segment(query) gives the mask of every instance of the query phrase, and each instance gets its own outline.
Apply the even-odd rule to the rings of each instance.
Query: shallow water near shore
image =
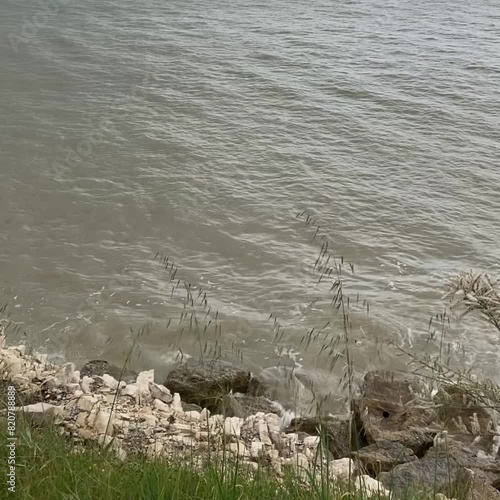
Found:
[[[419,352],[424,348],[430,316],[442,311],[441,295],[445,278],[459,270],[472,268],[500,276],[500,186],[498,117],[500,113],[500,6],[494,1],[460,2],[361,1],[334,5],[323,1],[284,3],[212,2],[202,8],[194,2],[90,2],[69,2],[41,18],[39,2],[9,2],[2,6],[0,64],[1,162],[0,171],[0,292],[20,330],[16,335],[52,355],[79,363],[99,357],[122,361],[138,329],[148,321],[152,326],[139,342],[140,354],[133,361],[138,369],[154,366],[160,379],[172,365],[179,350],[192,357],[219,347],[224,355],[257,371],[263,368],[279,379],[283,365],[321,388],[321,394],[337,393],[343,362],[331,370],[331,358],[319,355],[322,339],[306,349],[303,338],[313,327],[332,337],[341,332],[341,320],[332,315],[327,291],[310,272],[320,249],[313,232],[294,216],[305,208],[316,217],[336,253],[355,264],[355,275],[347,284],[349,295],[370,301],[369,315],[364,306],[351,310],[353,362],[361,374],[375,367],[404,368],[408,362],[386,346],[391,342]],[[498,374],[499,351],[496,334],[475,323],[457,328],[447,339],[464,347],[460,363],[474,364],[490,377]],[[190,328],[190,317],[178,320],[185,304],[178,289],[172,298],[168,275],[153,258],[160,251],[179,267],[178,277],[191,284],[195,297],[201,288],[222,332],[217,334],[204,307],[200,305],[200,329]],[[23,24],[36,16],[38,25],[29,34]],[[285,333],[275,345],[276,317]]]

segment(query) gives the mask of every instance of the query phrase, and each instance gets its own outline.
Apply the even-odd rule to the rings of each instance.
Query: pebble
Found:
[[[59,367],[46,364],[46,359],[32,358],[15,349],[0,349],[0,357],[15,378],[15,383],[22,386],[34,383],[37,388],[44,384],[50,402],[24,407],[24,411],[58,418],[60,432],[71,435],[80,440],[97,441],[101,444],[111,446],[122,460],[126,459],[129,445],[133,450],[142,449],[150,457],[164,457],[177,456],[183,452],[190,454],[194,450],[211,450],[218,455],[224,450],[241,459],[243,464],[251,470],[257,470],[260,464],[270,465],[279,477],[283,474],[282,465],[292,466],[303,477],[318,458],[315,451],[320,439],[314,436],[306,436],[301,442],[297,433],[285,434],[281,429],[282,422],[277,415],[260,412],[245,419],[212,415],[208,409],[184,412],[180,395],[176,393],[172,395],[166,387],[154,381],[154,370],[140,372],[135,383],[119,382],[107,373],[99,378],[99,383],[95,383],[96,377],[81,376],[71,362]],[[354,462],[347,458],[330,462],[329,467],[334,478],[346,478],[350,471],[355,473]],[[381,485],[377,482],[368,481],[368,477],[361,476],[366,483],[365,488],[370,491]]]

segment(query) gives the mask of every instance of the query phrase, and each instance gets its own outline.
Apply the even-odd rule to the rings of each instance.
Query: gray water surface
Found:
[[[314,380],[324,393],[335,392],[343,361],[331,372],[329,357],[317,356],[323,341],[342,332],[340,318],[331,315],[327,288],[310,272],[321,245],[294,215],[307,208],[332,241],[335,254],[355,263],[355,274],[345,286],[352,296],[371,301],[369,316],[362,304],[351,313],[354,363],[360,372],[377,366],[400,367],[407,364],[386,345],[391,341],[418,353],[424,348],[429,317],[442,311],[443,281],[454,272],[472,268],[500,276],[500,131],[500,6],[497,1],[403,0],[230,2],[158,1],[55,1],[46,12],[37,1],[1,2],[0,93],[0,291],[31,345],[78,363],[100,356],[119,361],[130,346],[131,332],[150,321],[150,333],[140,339],[141,354],[135,367],[155,367],[162,375],[180,346],[184,353],[198,356],[205,340],[254,370],[286,363]],[[211,312],[198,331],[213,318],[204,338],[178,318],[184,304],[178,289],[172,298],[168,275],[153,259],[157,251],[175,260],[180,278],[207,292]],[[499,370],[498,337],[484,325],[457,327],[449,340],[463,344],[465,363],[475,363],[489,375]],[[332,322],[305,350],[304,334]],[[278,345],[274,342],[277,317],[285,332]],[[216,310],[222,334],[214,332]],[[208,310],[200,306],[201,320]]]

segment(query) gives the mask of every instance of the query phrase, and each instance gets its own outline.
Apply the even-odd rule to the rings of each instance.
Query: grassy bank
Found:
[[[238,499],[261,500],[274,498],[300,500],[322,499],[327,500],[360,500],[368,497],[361,493],[348,494],[348,485],[324,483],[307,478],[301,482],[295,473],[288,473],[280,483],[271,475],[260,469],[254,476],[239,469],[238,465],[222,458],[207,464],[201,468],[194,465],[195,457],[188,461],[169,462],[129,456],[124,462],[96,445],[77,451],[74,444],[58,434],[56,429],[51,426],[38,427],[29,424],[19,415],[16,430],[16,492],[11,497],[22,499],[77,499],[81,500],[152,499],[214,499],[233,500]],[[3,444],[8,442],[6,420],[1,419],[0,439]],[[8,451],[7,446],[1,446],[1,462],[6,465]],[[8,498],[6,482],[3,480],[1,498]],[[376,495],[370,498],[384,499],[387,497]]]
[[[328,469],[331,455],[325,458],[326,464],[313,452],[307,457],[314,472],[318,463],[327,469],[312,473],[296,467],[289,455],[282,457],[284,476],[273,473],[267,462],[272,456],[255,457],[255,461],[244,466],[256,466],[258,470],[251,472],[229,454],[224,444],[214,452],[190,451],[182,457],[174,449],[174,458],[148,458],[127,452],[125,459],[120,460],[114,452],[105,450],[94,441],[88,442],[81,448],[51,425],[37,426],[18,412],[16,425],[15,468],[16,492],[9,495],[6,475],[0,490],[0,498],[41,499],[128,499],[183,499],[262,500],[275,498],[295,500],[389,500],[388,496],[378,493],[368,493],[357,483],[359,479],[349,467],[352,478],[343,482]],[[318,285],[332,279],[330,290],[334,314],[339,314],[342,320],[341,333],[335,338],[320,337],[312,328],[304,337],[305,349],[311,346],[330,359],[332,368],[339,361],[344,363],[341,385],[348,397],[348,407],[353,409],[354,365],[350,350],[352,345],[349,313],[351,305],[360,302],[346,295],[344,289],[344,261],[328,254],[328,244],[324,242],[314,270],[319,274]],[[475,406],[499,411],[500,391],[497,384],[489,381],[480,381],[467,370],[455,370],[444,360],[447,314],[436,315],[442,329],[436,356],[419,354],[397,347],[396,351],[407,356],[414,371],[437,385],[450,386],[459,384],[462,396],[468,396]],[[500,332],[500,295],[495,284],[486,276],[468,273],[459,275],[449,286],[449,311],[461,310],[461,315],[477,313]],[[452,470],[446,464],[446,485],[434,485],[435,491],[421,491],[414,481],[432,486],[429,478],[437,476],[437,471],[426,470],[410,483],[413,491],[391,496],[391,500],[446,500],[445,496],[435,492],[444,490],[448,497],[458,500],[473,500],[486,497],[468,492],[468,485],[452,478]],[[8,422],[0,414],[0,462],[6,465],[10,459]],[[6,408],[10,373],[0,371],[0,408]],[[132,344],[119,376],[120,380],[141,334],[142,329]],[[160,434],[149,434],[139,447],[146,454],[152,435],[157,439]],[[195,306],[189,283],[186,288],[186,303]],[[437,340],[432,318],[429,325],[431,343]],[[460,407],[467,404],[464,399],[452,408],[451,416],[456,416]],[[74,416],[67,412],[58,422],[70,421]],[[39,402],[17,399],[16,406]],[[91,410],[82,406],[81,413],[84,417]],[[403,411],[412,410],[413,399]],[[351,456],[348,446],[342,458]],[[388,418],[392,413],[384,411],[383,418]],[[366,472],[365,467],[360,466],[359,474]],[[160,259],[168,270],[167,259]],[[173,264],[169,273],[176,276]],[[349,263],[349,268],[354,275],[354,266]],[[275,341],[279,344],[278,327]],[[353,422],[349,421],[349,437]],[[425,474],[427,481],[419,479]],[[324,449],[323,444],[314,449]],[[366,303],[367,315],[370,306]],[[203,344],[200,336],[200,351]],[[114,405],[118,394],[116,389]]]

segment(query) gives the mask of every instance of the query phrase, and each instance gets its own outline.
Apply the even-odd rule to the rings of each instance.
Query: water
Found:
[[[205,346],[186,320],[180,323],[181,293],[172,295],[166,272],[152,258],[159,251],[179,265],[178,277],[207,292],[211,308],[208,349],[215,346],[254,370],[285,364],[313,380],[323,393],[336,392],[342,362],[331,371],[327,357],[317,355],[323,340],[316,339],[308,349],[299,343],[309,329],[331,323],[323,333],[333,337],[341,331],[341,320],[329,313],[327,292],[310,271],[320,248],[295,214],[305,209],[314,214],[334,245],[335,254],[355,263],[355,276],[347,285],[350,294],[370,301],[369,316],[361,307],[351,312],[353,355],[358,373],[377,366],[400,367],[407,364],[386,344],[391,341],[419,353],[425,344],[429,316],[442,311],[443,280],[458,270],[473,268],[500,275],[499,123],[500,109],[500,6],[492,0],[450,1],[365,0],[333,3],[320,0],[272,3],[171,1],[52,1],[45,11],[37,1],[3,1],[0,21],[1,43],[0,290],[21,330],[16,336],[53,355],[79,362],[102,356],[118,361],[129,348],[133,332],[149,321],[150,333],[141,337],[137,368],[154,366],[161,378],[179,348],[194,356]],[[498,336],[481,324],[458,327],[448,339],[464,344],[464,363],[478,363],[488,375],[498,372]],[[274,345],[274,316],[285,331],[279,346]],[[213,333],[216,309],[223,334]]]

